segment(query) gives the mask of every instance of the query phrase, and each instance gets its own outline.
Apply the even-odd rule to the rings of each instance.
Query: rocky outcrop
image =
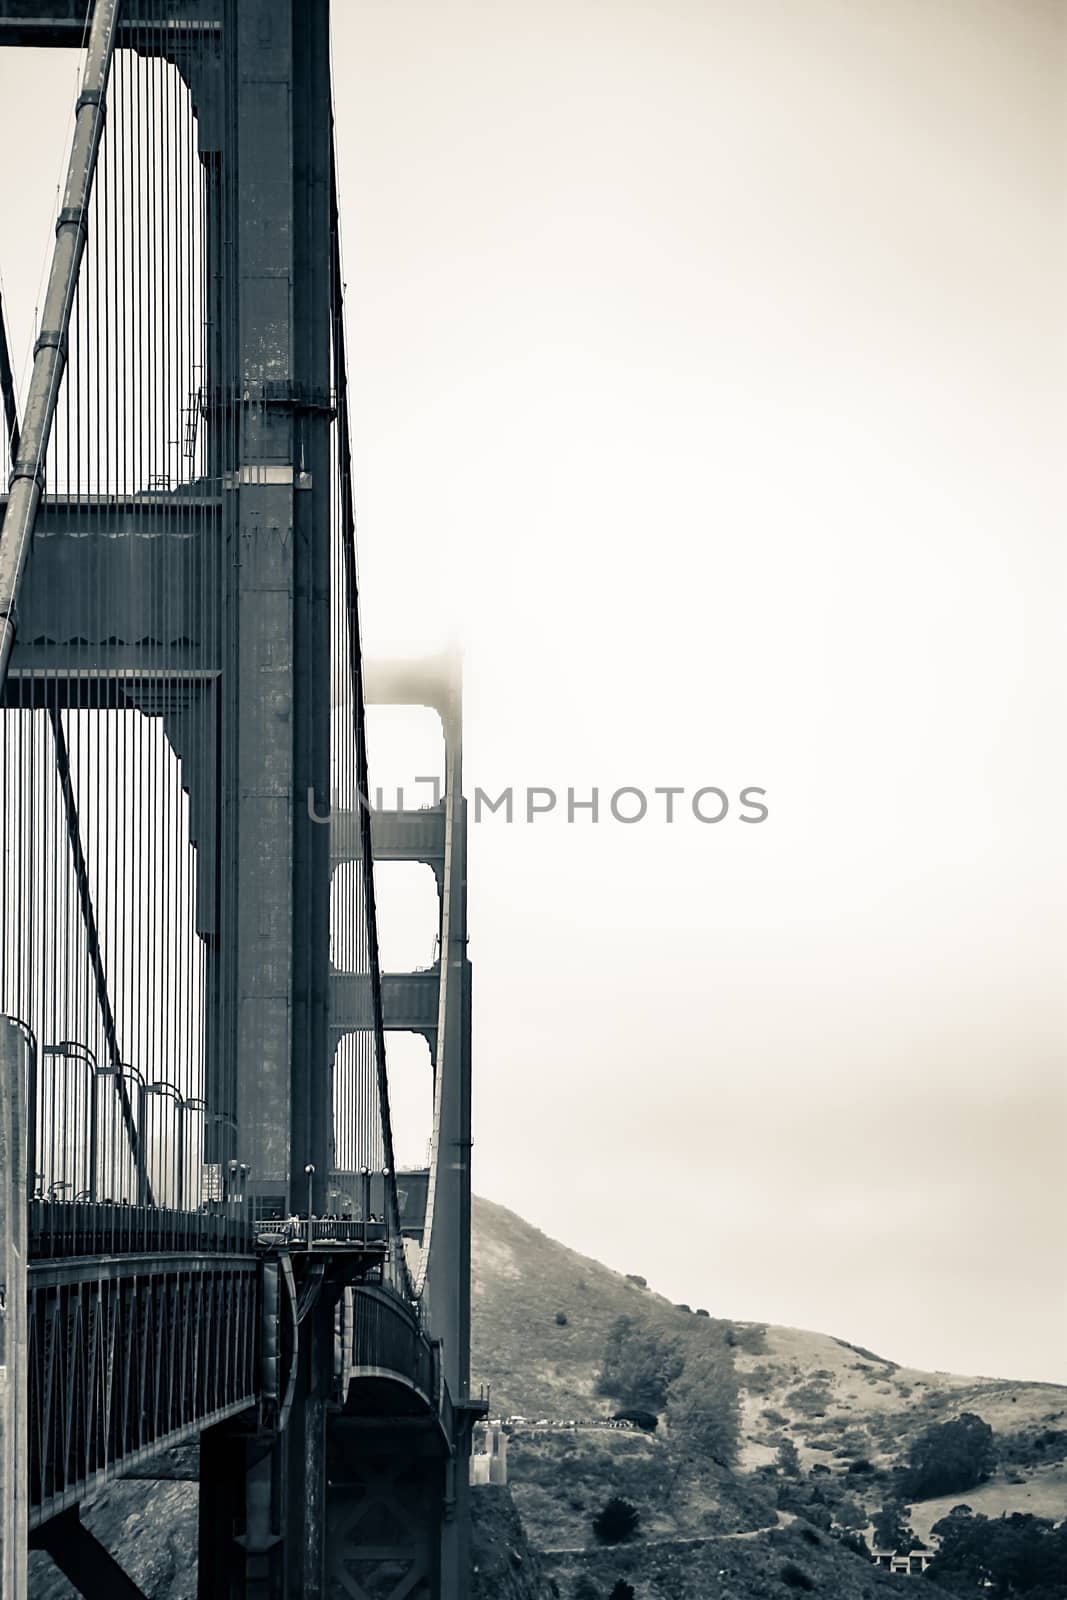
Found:
[[[197,1589],[197,1484],[187,1482],[117,1481],[83,1510],[82,1520],[150,1600],[195,1600]],[[33,1600],[77,1600],[78,1593],[43,1551],[30,1553],[29,1592]]]
[[[540,1558],[528,1543],[520,1519],[506,1487],[487,1485],[473,1488],[470,1495],[472,1526],[472,1567],[471,1600],[554,1600],[558,1591],[545,1574]]]

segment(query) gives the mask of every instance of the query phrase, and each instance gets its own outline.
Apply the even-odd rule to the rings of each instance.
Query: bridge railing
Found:
[[[40,1262],[30,1274],[27,1341],[29,1522],[31,1527],[80,1502],[113,1477],[166,1448],[195,1438],[202,1429],[253,1406],[258,1394],[259,1266],[253,1257],[192,1255],[164,1257],[138,1255],[85,1260]]]
[[[245,1188],[246,1169],[237,1164],[203,1164],[205,1101],[179,1093],[170,1083],[147,1081],[138,1070],[123,1065],[121,1075],[99,1065],[91,1049],[71,1041],[40,1047],[27,1024],[13,1019],[28,1039],[25,1086],[27,1154],[28,1257],[35,1262],[107,1255],[194,1253],[229,1254],[252,1251],[254,1221]],[[119,1101],[115,1088],[129,1081],[138,1092]],[[157,1106],[172,1111],[168,1122],[149,1112]]]
[[[413,1309],[389,1289],[360,1287],[346,1294],[341,1309],[341,1340],[344,1371],[353,1376],[361,1370],[398,1375],[425,1399],[431,1408],[440,1409],[442,1385],[438,1345],[428,1338]]]
[[[247,1253],[251,1248],[251,1226],[237,1206],[192,1212],[133,1205],[126,1202],[103,1201],[68,1202],[34,1199],[29,1207],[28,1248],[30,1260],[50,1260],[105,1255],[189,1253]]]

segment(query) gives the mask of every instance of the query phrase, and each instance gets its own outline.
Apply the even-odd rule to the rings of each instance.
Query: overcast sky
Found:
[[[421,651],[458,638],[466,655],[466,790],[516,790],[518,815],[471,822],[470,933],[475,972],[475,1187],[570,1244],[712,1313],[821,1328],[916,1366],[1067,1381],[1064,1015],[1063,484],[1067,6],[1041,0],[709,0],[688,4],[346,3],[335,3],[335,70],[366,645],[373,654]],[[0,143],[21,159],[0,164],[0,268],[25,341],[37,272],[48,248],[73,81],[67,60],[0,54]],[[395,866],[381,872],[388,965],[432,959],[432,893]],[[399,717],[371,727],[380,778],[394,776]],[[721,824],[696,821],[688,797],[714,784],[732,800]],[[644,821],[615,822],[607,802],[624,785],[650,797]],[[566,789],[601,792],[601,819],[566,821]],[[765,823],[741,823],[736,798],[748,784],[767,790]],[[520,821],[527,785],[559,793],[556,813]],[[435,744],[411,718],[410,771],[429,772]],[[30,62],[35,126],[47,132],[25,166]],[[663,786],[684,788],[673,824],[663,820]]]

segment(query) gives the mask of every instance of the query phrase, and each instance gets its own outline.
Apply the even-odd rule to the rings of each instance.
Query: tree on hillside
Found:
[[[731,1467],[737,1458],[740,1418],[739,1386],[732,1359],[724,1348],[710,1342],[690,1345],[682,1370],[671,1384],[668,1397],[667,1416],[672,1435],[681,1437],[691,1450],[725,1467]]]
[[[635,1592],[633,1587],[620,1577],[610,1592],[609,1600],[635,1600]]]
[[[932,1533],[938,1535],[940,1539],[949,1531],[954,1529],[959,1519],[971,1518],[974,1514],[972,1508],[965,1504],[958,1504],[951,1509],[947,1516],[932,1525]]]
[[[860,1529],[865,1528],[869,1519],[866,1510],[860,1501],[848,1495],[842,1495],[835,1509],[835,1522],[843,1528],[848,1529]]]
[[[614,1323],[609,1331],[598,1382],[598,1393],[616,1397],[628,1406],[659,1412],[665,1403],[669,1386],[681,1370],[683,1362],[677,1339],[667,1337],[627,1316],[622,1316]]]
[[[909,1507],[897,1501],[890,1501],[885,1503],[873,1519],[874,1547],[879,1550],[905,1554],[916,1548],[919,1541],[907,1521]]]
[[[864,1535],[855,1528],[846,1528],[836,1533],[835,1536],[842,1547],[854,1554],[868,1561],[872,1559],[871,1552]]]
[[[779,1471],[788,1477],[798,1477],[800,1473],[800,1462],[799,1453],[795,1444],[791,1440],[783,1438],[778,1447],[776,1464]]]
[[[828,1532],[831,1528],[833,1519],[830,1508],[817,1502],[809,1502],[797,1505],[796,1514],[799,1518],[813,1526]]]
[[[956,1511],[936,1525],[941,1537],[941,1545],[926,1575],[958,1596],[980,1595],[985,1600],[1006,1600],[1010,1597],[1025,1596],[1030,1600],[1067,1600],[1067,1522],[1056,1529],[1051,1521],[1018,1512],[991,1520],[980,1514],[961,1515]]]
[[[997,1460],[992,1427],[976,1414],[964,1413],[955,1420],[927,1428],[915,1441],[909,1454],[909,1462],[902,1477],[902,1489],[909,1499],[925,1499],[974,1487],[988,1477]]]
[[[612,1496],[592,1520],[593,1531],[598,1540],[606,1544],[617,1544],[628,1538],[636,1531],[641,1515],[633,1504],[619,1496]]]

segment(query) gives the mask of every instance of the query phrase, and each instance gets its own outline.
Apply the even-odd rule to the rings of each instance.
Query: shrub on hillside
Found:
[[[788,1397],[791,1405],[805,1415],[818,1417],[824,1415],[831,1398],[825,1382],[819,1380],[801,1384],[791,1391]]]
[[[789,1587],[805,1591],[812,1591],[816,1588],[814,1581],[801,1569],[791,1562],[783,1564],[779,1574],[781,1581]]]
[[[872,1561],[871,1552],[863,1533],[854,1529],[844,1529],[834,1534],[842,1547],[865,1560]]]
[[[609,1600],[635,1600],[635,1591],[633,1587],[620,1577],[610,1592]]]
[[[829,1507],[816,1503],[808,1503],[798,1507],[796,1514],[813,1528],[818,1528],[827,1533],[831,1529],[832,1517]]]
[[[910,1451],[908,1464],[902,1476],[902,1491],[909,1499],[924,1499],[971,1488],[988,1478],[996,1462],[993,1431],[989,1424],[974,1413],[964,1413],[955,1420],[927,1428],[915,1441]]]
[[[555,1322],[557,1326],[564,1327],[568,1325],[568,1318],[566,1312],[559,1310],[555,1315]]]
[[[633,1504],[619,1496],[612,1496],[592,1520],[593,1532],[599,1541],[606,1544],[617,1544],[628,1538],[635,1532],[640,1520],[640,1513]]]
[[[758,1355],[766,1352],[766,1326],[761,1324],[748,1324],[726,1323],[725,1327],[724,1338],[729,1347],[738,1349],[747,1354]],[[757,1374],[751,1374],[749,1379],[756,1378]]]
[[[997,1434],[997,1448],[1000,1461],[1015,1465],[1030,1466],[1067,1458],[1067,1431],[1048,1428],[1035,1432],[1022,1431],[1010,1434]]]
[[[844,1529],[854,1529],[866,1527],[869,1518],[866,1510],[860,1502],[848,1495],[843,1495],[836,1508],[835,1521]]]

